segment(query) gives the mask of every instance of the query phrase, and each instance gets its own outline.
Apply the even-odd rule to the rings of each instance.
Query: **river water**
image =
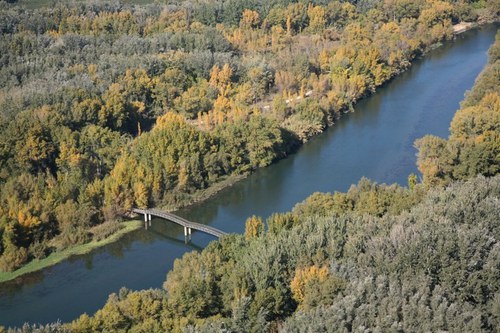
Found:
[[[243,232],[246,218],[252,215],[268,216],[274,212],[287,211],[314,192],[345,191],[363,176],[379,182],[406,184],[407,176],[412,172],[416,173],[414,139],[430,134],[447,137],[450,122],[462,99],[487,61],[487,50],[494,40],[498,25],[490,25],[463,34],[414,63],[412,68],[382,88],[374,95],[358,103],[354,112],[345,116],[332,128],[301,147],[297,153],[267,168],[259,170],[246,179],[223,191],[206,202],[178,212],[181,216],[197,222],[208,224],[228,232]],[[214,237],[195,232],[190,243],[185,245],[182,227],[160,220],[153,220],[151,228],[126,235],[122,240],[86,255],[76,257],[49,268],[0,285],[0,326],[18,326],[25,322],[43,323],[72,320],[85,312],[92,314],[104,304],[109,294],[118,291],[123,286],[132,289],[160,288],[175,259],[189,251],[203,249]]]

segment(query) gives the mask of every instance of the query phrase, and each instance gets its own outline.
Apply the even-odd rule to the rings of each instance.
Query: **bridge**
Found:
[[[207,225],[202,224],[189,221],[185,219],[174,214],[162,211],[155,209],[141,209],[135,208],[131,211],[138,214],[143,214],[144,216],[145,225],[147,226],[147,222],[149,221],[149,225],[151,225],[152,216],[162,218],[180,225],[184,227],[184,236],[190,236],[192,229],[204,232],[211,235],[218,237],[228,234],[220,230]]]

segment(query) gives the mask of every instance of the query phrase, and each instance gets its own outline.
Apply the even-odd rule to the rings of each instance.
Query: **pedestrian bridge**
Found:
[[[202,224],[189,221],[185,219],[174,214],[162,211],[155,209],[144,209],[134,208],[131,212],[144,215],[144,220],[147,227],[147,221],[151,225],[152,216],[162,218],[180,225],[184,227],[184,235],[186,236],[191,235],[191,230],[196,230],[201,231],[216,237],[219,237],[228,234],[220,230],[207,225]]]

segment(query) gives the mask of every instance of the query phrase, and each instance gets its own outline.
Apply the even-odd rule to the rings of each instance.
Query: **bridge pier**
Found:
[[[152,215],[147,213],[145,214],[144,215],[145,228],[147,229],[148,225],[151,226]]]
[[[134,208],[131,212],[144,215],[144,222],[146,230],[152,224],[152,216],[159,217],[170,221],[178,224],[184,227],[184,234],[187,240],[189,235],[189,240],[191,239],[192,229],[198,230],[214,236],[216,237],[220,237],[226,234],[226,233],[213,227],[189,221],[174,214],[153,209],[144,209]]]
[[[191,234],[192,232],[190,227],[188,227],[184,226],[184,231],[185,241],[186,243],[191,240]]]

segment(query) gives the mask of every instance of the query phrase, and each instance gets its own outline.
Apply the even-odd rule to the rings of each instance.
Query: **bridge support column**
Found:
[[[185,226],[184,229],[185,243],[187,244],[191,239],[191,228]]]

